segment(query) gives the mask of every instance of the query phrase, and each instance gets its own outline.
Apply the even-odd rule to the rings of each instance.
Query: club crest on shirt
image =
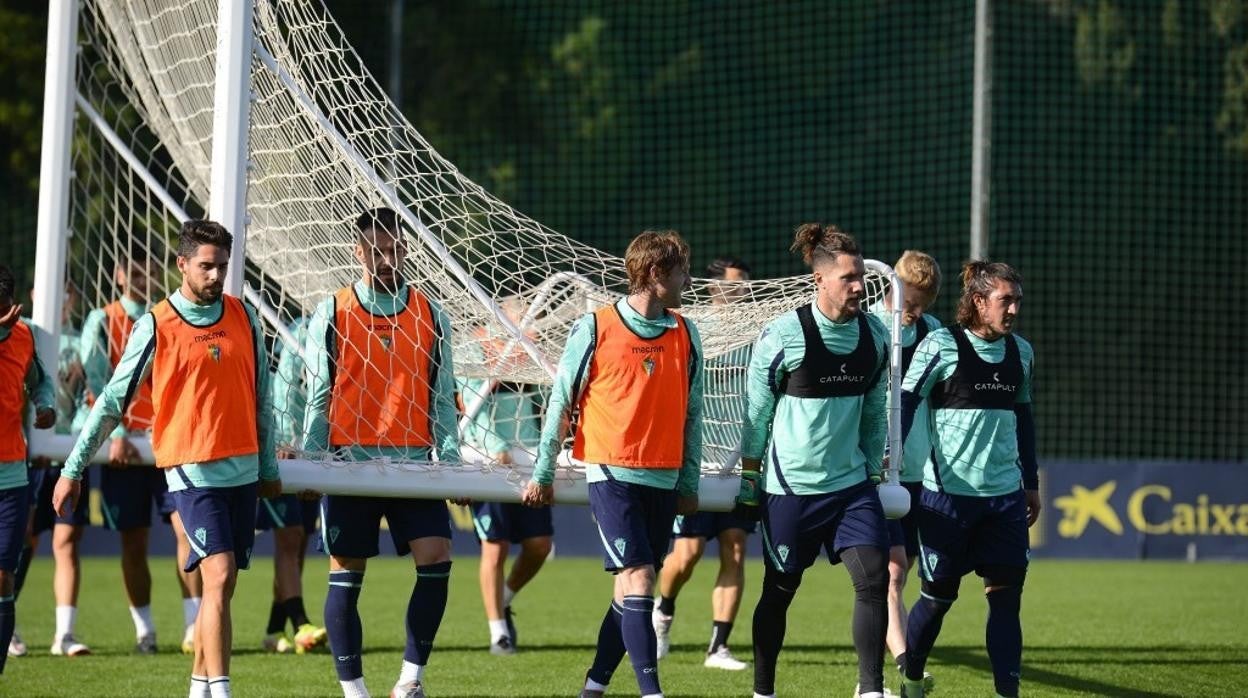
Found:
[[[221,349],[220,344],[214,343],[208,345],[207,350],[210,358],[215,361],[219,362],[221,355]]]
[[[378,337],[383,347],[386,351],[390,351],[392,347],[392,335],[388,334],[379,334]]]
[[[652,375],[656,364],[655,360],[650,356],[646,356],[642,362],[642,366],[648,376]]]

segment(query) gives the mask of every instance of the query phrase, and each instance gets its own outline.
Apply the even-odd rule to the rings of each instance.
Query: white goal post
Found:
[[[555,232],[515,210],[463,175],[425,140],[387,98],[319,0],[52,0],[51,7],[34,320],[45,366],[77,359],[88,364],[86,389],[68,399],[84,411],[98,388],[98,362],[118,349],[115,338],[100,330],[98,309],[125,296],[140,305],[162,299],[178,285],[169,270],[178,224],[210,214],[234,224],[240,291],[259,313],[271,341],[279,435],[291,456],[280,463],[286,489],[351,494],[514,501],[528,476],[536,448],[533,431],[560,352],[575,319],[627,292],[623,260]],[[463,462],[455,465],[359,452],[343,461],[322,459],[324,450],[301,451],[305,390],[327,377],[319,372],[320,356],[304,356],[308,320],[327,297],[359,280],[354,219],[374,206],[397,211],[408,248],[402,276],[445,314],[460,406],[458,422]],[[749,347],[768,321],[810,300],[809,276],[739,282],[695,279],[682,312],[699,324],[708,373],[706,443],[700,501],[706,509],[730,509],[737,490],[740,428]],[[900,302],[892,314],[889,435],[892,463],[899,463]],[[558,469],[557,502],[587,502],[583,469],[564,453]],[[891,267],[869,260],[869,308],[902,291]],[[75,439],[72,426],[56,434],[32,433],[32,454],[63,459]],[[341,345],[366,354],[371,368],[409,370],[363,344],[398,339],[375,329],[359,346]],[[128,436],[147,458],[151,451],[140,429]],[[218,42],[218,22],[235,24],[230,41]],[[379,405],[360,405],[361,415],[389,410],[379,395]],[[216,56],[219,46],[233,47],[230,56]],[[229,172],[247,173],[241,185]]]

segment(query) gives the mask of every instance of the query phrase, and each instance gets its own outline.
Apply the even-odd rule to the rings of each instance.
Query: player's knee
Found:
[[[781,594],[786,594],[791,598],[800,586],[802,579],[802,573],[780,572],[767,565],[764,577],[763,590],[764,596],[770,592],[777,592]]]
[[[423,537],[410,542],[410,546],[416,566],[422,566],[442,563],[451,561],[451,542],[449,538],[433,537]]]
[[[7,596],[11,596],[13,593],[15,581],[15,574],[6,570],[0,569],[0,595]]]
[[[933,581],[923,579],[921,586],[923,596],[940,605],[949,606],[957,599],[961,578],[943,578]]]
[[[981,570],[986,593],[991,593],[998,590],[1004,590],[1008,588],[1017,588],[1020,594],[1025,581],[1026,573],[1026,568],[1008,566],[989,566]]]
[[[551,538],[548,535],[525,539],[522,543],[522,552],[529,557],[543,560],[549,556],[553,546]]]

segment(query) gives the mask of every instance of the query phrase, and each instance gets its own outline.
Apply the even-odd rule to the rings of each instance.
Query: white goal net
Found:
[[[283,465],[283,479],[325,491],[513,497],[532,462],[542,405],[570,327],[579,316],[616,299],[627,290],[623,260],[564,236],[523,215],[464,176],[420,135],[387,98],[319,0],[256,0],[248,159],[246,270],[251,302],[261,310],[271,341],[279,440],[289,453]],[[177,286],[172,249],[181,219],[202,216],[209,198],[217,0],[82,0],[79,20],[78,115],[75,125],[68,284],[80,295],[70,325],[81,329],[86,314],[129,293],[145,303],[159,301]],[[312,383],[337,392],[350,377],[318,375],[319,356],[305,356],[303,344],[319,304],[362,278],[353,222],[365,209],[385,206],[399,212],[407,248],[403,278],[445,312],[460,405],[455,418],[463,445],[461,468],[405,455],[425,439],[401,393],[368,384],[358,409],[370,419],[386,421],[369,448],[347,449],[331,460],[322,448],[303,450],[305,392]],[[736,463],[749,347],[768,321],[810,299],[811,281],[806,276],[736,283],[695,278],[683,312],[699,325],[708,369],[703,482],[723,481],[711,500],[735,494],[735,478],[724,477]],[[323,340],[340,363],[351,353],[383,375],[413,373],[429,361],[380,352],[403,339],[334,333]],[[872,304],[884,297],[890,269],[876,263],[871,276]],[[573,491],[581,476],[565,456],[558,476]],[[353,428],[350,420],[326,414],[339,436]],[[150,273],[146,285],[131,279]],[[404,333],[398,322],[385,332]]]

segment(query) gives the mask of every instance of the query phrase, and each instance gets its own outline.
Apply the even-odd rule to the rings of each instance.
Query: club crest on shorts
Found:
[[[207,532],[205,527],[199,527],[194,531],[194,535],[201,545],[206,545]]]
[[[479,517],[479,519],[483,529],[487,531],[490,529],[492,522],[492,516],[487,514]]]
[[[213,343],[208,345],[207,350],[210,358],[215,361],[219,362],[221,355],[221,348],[219,344]]]
[[[335,542],[339,536],[340,532],[340,528],[337,526],[332,526],[328,528],[327,533],[329,540],[331,544]]]
[[[790,551],[790,547],[786,545],[782,544],[776,547],[776,551],[782,563],[787,563],[787,559],[789,555]]]
[[[627,544],[627,542],[623,537],[618,537],[613,540],[613,545],[621,557],[624,556]]]
[[[646,356],[642,362],[642,366],[648,377],[653,373],[656,363],[652,356]]]
[[[926,556],[929,570],[934,570],[937,565],[938,561],[938,555],[934,552],[928,552]]]

